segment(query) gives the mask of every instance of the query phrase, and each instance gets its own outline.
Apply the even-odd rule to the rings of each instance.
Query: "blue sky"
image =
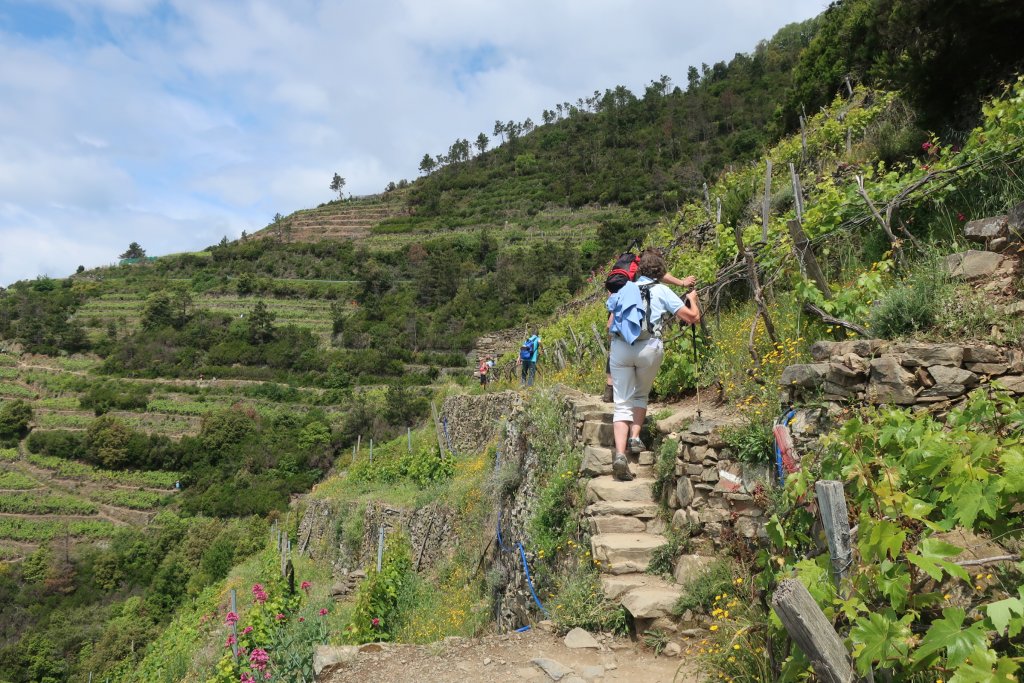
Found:
[[[713,3],[684,0],[521,0],[513,4],[473,0],[288,0],[0,0],[0,286],[39,275],[66,276],[80,264],[90,267],[112,263],[133,239],[154,255],[198,249],[264,227],[276,212],[285,214],[330,200],[329,181],[336,171],[348,180],[346,189],[356,195],[380,192],[390,180],[414,179],[423,153],[444,154],[454,139],[492,133],[495,120],[540,120],[542,110],[621,84],[636,92],[663,74],[684,85],[688,66],[728,59],[788,24],[822,12],[827,0],[723,0]]]

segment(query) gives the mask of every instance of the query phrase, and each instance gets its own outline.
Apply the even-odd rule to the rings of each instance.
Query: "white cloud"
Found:
[[[492,133],[494,120],[540,120],[541,110],[622,84],[637,93],[664,73],[683,85],[688,66],[719,61],[748,50],[786,23],[807,18],[824,9],[825,0],[721,0],[715,3],[674,0],[522,0],[516,4],[462,0],[387,0],[371,3],[340,3],[333,0],[45,0],[47,6],[64,12],[70,25],[53,34],[19,30],[15,13],[0,23],[0,280],[0,284],[36,275],[42,267],[55,276],[105,262],[135,239],[153,253],[194,249],[265,226],[275,212],[286,213],[331,199],[328,183],[334,171],[344,176],[353,195],[378,192],[391,180],[415,177],[423,153],[444,153],[454,139]]]

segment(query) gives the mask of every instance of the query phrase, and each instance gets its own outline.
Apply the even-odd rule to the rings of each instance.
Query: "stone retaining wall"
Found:
[[[522,402],[522,397],[515,391],[504,391],[491,394],[465,395],[454,395],[446,397],[440,409],[440,418],[446,421],[448,434],[456,453],[467,454],[479,452],[498,437],[503,423]]]
[[[810,348],[814,363],[790,366],[782,373],[780,402],[784,405],[814,401],[845,403],[889,404],[906,406],[923,405],[940,410],[961,400],[974,388],[985,382],[996,381],[1015,395],[1024,394],[1024,350],[1003,348],[991,345],[930,344],[917,342],[893,342],[870,339],[839,342],[818,342]]]

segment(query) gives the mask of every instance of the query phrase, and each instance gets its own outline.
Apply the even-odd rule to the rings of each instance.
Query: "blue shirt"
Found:
[[[629,282],[617,293],[611,295],[605,305],[613,315],[610,331],[621,336],[627,343],[631,343],[643,332],[644,308],[639,286],[654,283],[652,279],[640,276],[635,283]],[[664,317],[673,317],[684,304],[683,300],[665,285],[658,283],[650,287],[650,318],[655,334],[659,334],[662,323]]]

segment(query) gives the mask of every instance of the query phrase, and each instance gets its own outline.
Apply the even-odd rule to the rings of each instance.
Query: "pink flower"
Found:
[[[958,221],[962,222],[966,220],[966,216],[961,212],[958,212],[957,217]]]
[[[240,677],[240,683],[255,683],[255,679],[251,675],[247,673],[242,673]]]
[[[283,613],[280,613],[276,614],[275,618],[278,622],[282,621],[286,619],[285,615]]]
[[[245,626],[242,631],[242,635],[246,635],[250,633],[254,630],[252,626]]]
[[[308,581],[304,581],[300,584],[300,588],[304,591],[308,592],[311,587],[311,583]]]
[[[319,615],[322,616],[323,616],[327,615],[328,611],[326,608],[321,608],[319,611]]]
[[[371,621],[372,626],[375,627],[379,627],[381,622],[381,620],[380,619],[375,617]]]
[[[265,670],[269,662],[269,656],[265,650],[261,648],[254,648],[249,657],[250,665],[254,670],[261,671]]]
[[[272,678],[272,674],[268,671],[264,673],[264,680],[269,680]]]
[[[262,604],[266,602],[268,598],[268,595],[265,590],[262,584],[257,583],[252,586],[252,591],[254,598],[258,603]]]
[[[235,634],[229,634],[226,640],[225,648],[231,648],[237,641]]]
[[[225,618],[225,625],[233,625],[237,623],[239,619],[238,615],[236,613],[229,611]]]
[[[922,144],[922,150],[927,151],[933,146],[931,142],[927,141]]]

